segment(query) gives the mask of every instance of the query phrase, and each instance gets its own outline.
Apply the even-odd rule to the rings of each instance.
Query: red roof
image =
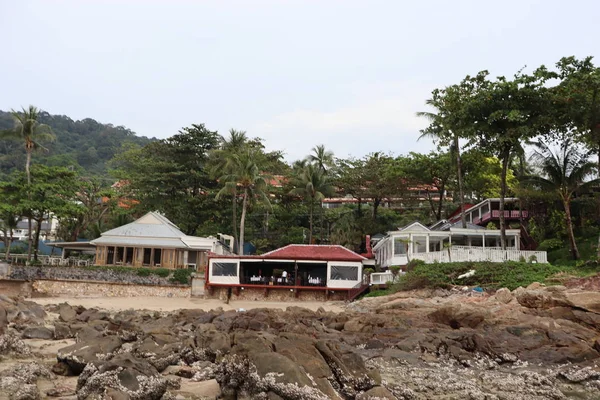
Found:
[[[269,259],[282,259],[305,260],[334,261],[349,261],[360,262],[366,258],[340,245],[311,245],[291,244],[286,246],[261,255],[260,258]]]

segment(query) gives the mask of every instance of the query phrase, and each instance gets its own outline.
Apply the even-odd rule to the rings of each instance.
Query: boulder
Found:
[[[76,375],[81,373],[87,364],[93,361],[97,361],[101,357],[105,356],[114,352],[121,346],[122,342],[117,336],[108,336],[106,337],[98,338],[92,341],[80,342],[70,346],[58,350],[57,358],[59,362],[65,363],[70,369]]]
[[[63,322],[68,322],[66,323],[72,322],[76,319],[77,315],[76,311],[73,307],[66,303],[63,303],[59,304],[58,309],[59,319]]]
[[[159,400],[167,390],[167,381],[147,362],[135,358],[130,354],[123,353],[117,355],[108,361],[96,361],[88,363],[78,379],[77,387],[78,398],[84,399],[91,395],[98,394],[104,394],[109,388],[114,393],[113,397],[138,399]]]
[[[22,334],[22,337],[26,339],[44,339],[48,340],[54,338],[54,332],[50,329],[43,326],[30,326],[25,329]]]
[[[512,293],[522,306],[529,308],[544,309],[555,307],[570,307],[571,303],[565,296],[564,292],[548,290],[535,290],[519,288]]]
[[[596,313],[600,313],[600,292],[585,291],[587,292],[564,292],[564,296],[566,297],[566,300],[570,302],[573,307],[587,311]]]
[[[67,324],[57,322],[54,326],[54,339],[57,340],[71,338],[74,336],[70,328]]]
[[[446,325],[454,329],[458,329],[462,327],[475,328],[479,326],[486,318],[487,316],[485,311],[474,307],[458,303],[455,303],[442,306],[437,310],[429,314],[429,320]]]
[[[514,297],[510,290],[506,288],[502,288],[498,290],[497,290],[494,296],[497,301],[504,304],[507,304],[514,299]]]

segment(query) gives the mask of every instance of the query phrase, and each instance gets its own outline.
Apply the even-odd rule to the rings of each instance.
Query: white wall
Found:
[[[362,266],[362,262],[340,262],[332,261],[327,263],[327,287],[336,288],[352,288],[358,284],[362,282],[362,273],[363,275]],[[358,273],[357,280],[331,280],[331,266],[350,266],[358,268]]]
[[[240,284],[240,277],[239,279],[240,271],[240,264],[238,259],[234,259],[226,258],[222,259],[214,258],[209,260],[209,273],[208,282],[218,284]],[[236,276],[213,276],[213,262],[231,263],[235,263],[237,265],[236,272]]]

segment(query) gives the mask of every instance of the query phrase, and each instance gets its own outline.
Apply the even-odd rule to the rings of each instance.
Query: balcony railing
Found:
[[[547,263],[547,253],[544,251],[531,251],[512,249],[503,250],[497,247],[491,248],[460,246],[452,246],[450,249],[442,251],[423,253],[413,253],[410,258],[415,259],[422,260],[426,263],[445,262],[461,262],[484,261],[496,262],[513,261],[521,261],[543,263]]]

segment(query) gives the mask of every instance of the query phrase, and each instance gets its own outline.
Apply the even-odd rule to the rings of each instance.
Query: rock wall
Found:
[[[123,283],[93,282],[81,282],[62,280],[35,280],[33,283],[33,295],[76,297],[136,297],[140,296],[145,297],[176,297],[183,298],[190,297],[190,287],[184,286],[178,286],[138,285]]]
[[[232,288],[231,300],[260,301],[283,301],[287,302],[298,301],[327,301],[325,290],[300,290],[297,298],[293,291],[282,289],[270,289],[266,297],[264,288],[253,288],[245,287],[244,290],[240,290],[236,295],[236,289]],[[225,301],[227,298],[228,288],[224,287],[215,287],[210,291],[205,291],[205,297],[210,298],[219,299]],[[328,301],[342,301],[347,299],[347,292],[333,292],[329,294]]]
[[[15,296],[30,297],[32,291],[32,287],[31,282],[20,280],[10,280],[0,279],[0,294],[11,297]]]
[[[172,285],[168,278],[165,278],[154,275],[146,276],[140,276],[135,273],[127,272],[119,272],[109,269],[90,269],[74,267],[65,267],[43,266],[36,267],[18,266],[12,266],[10,273],[10,279],[27,280],[63,280],[86,281],[101,281],[142,285],[158,285],[165,286]]]

